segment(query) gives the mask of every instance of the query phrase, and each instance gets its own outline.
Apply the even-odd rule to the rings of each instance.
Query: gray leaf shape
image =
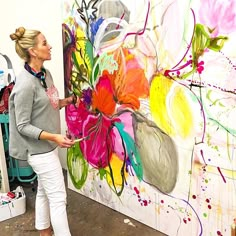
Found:
[[[164,193],[170,193],[174,188],[177,180],[178,174],[178,157],[175,145],[173,141],[170,136],[165,133],[153,122],[149,120],[140,113],[133,113],[133,123],[135,142],[139,150],[141,158],[143,169],[144,176],[143,179],[146,182],[156,187],[160,191]]]

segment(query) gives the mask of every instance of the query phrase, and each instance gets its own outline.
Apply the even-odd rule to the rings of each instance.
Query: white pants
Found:
[[[58,150],[56,149],[51,152],[43,154],[33,155],[29,155],[28,160],[29,163],[38,177],[38,186],[36,198],[35,209],[35,225],[36,229],[41,230],[46,229],[50,226],[50,222],[51,222],[55,236],[71,236],[69,229],[66,208],[66,194],[64,178],[60,161],[58,155]]]

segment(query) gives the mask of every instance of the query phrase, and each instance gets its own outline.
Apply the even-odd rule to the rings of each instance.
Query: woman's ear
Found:
[[[37,56],[35,52],[35,49],[32,47],[28,49],[28,51],[31,57],[36,57]]]

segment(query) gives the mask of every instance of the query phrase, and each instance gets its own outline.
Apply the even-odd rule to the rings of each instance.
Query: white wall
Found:
[[[7,55],[11,59],[16,75],[19,73],[23,64],[22,60],[18,56],[15,51],[15,43],[10,39],[9,35],[14,32],[16,28],[23,26],[27,28],[40,30],[46,37],[49,43],[52,47],[52,60],[44,63],[45,65],[51,72],[54,78],[55,84],[59,91],[61,99],[64,97],[64,87],[63,64],[62,34],[61,26],[62,18],[61,0],[0,0],[0,52]],[[61,161],[64,168],[66,168],[66,150],[60,150]],[[64,117],[64,108],[61,112],[62,133],[65,133],[66,127]],[[6,66],[1,64],[5,61],[0,60],[0,69]]]

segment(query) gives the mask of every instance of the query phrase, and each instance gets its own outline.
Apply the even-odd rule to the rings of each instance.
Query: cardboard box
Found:
[[[26,209],[26,197],[22,187],[20,186],[19,186],[15,189],[17,190],[11,191],[15,193],[16,197],[10,200],[9,203],[3,204],[0,205],[0,222],[25,213]],[[2,199],[6,198],[7,200],[7,193],[1,195],[0,196]]]

